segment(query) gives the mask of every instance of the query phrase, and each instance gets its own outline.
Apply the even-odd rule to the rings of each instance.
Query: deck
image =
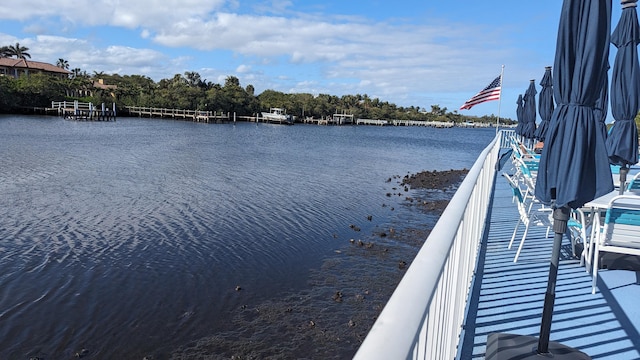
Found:
[[[538,336],[547,281],[552,243],[552,237],[545,238],[546,228],[532,226],[518,263],[512,263],[516,248],[507,249],[518,214],[506,181],[499,175],[496,181],[488,232],[482,244],[476,280],[473,286],[469,314],[464,330],[459,359],[484,359],[487,335],[496,332],[524,335]],[[640,359],[640,305],[640,285],[636,284],[636,273],[622,270],[603,270],[598,272],[598,293],[591,295],[591,277],[580,264],[579,260],[572,258],[570,243],[565,239],[563,244],[558,274],[556,296],[550,340],[579,349],[595,359]]]

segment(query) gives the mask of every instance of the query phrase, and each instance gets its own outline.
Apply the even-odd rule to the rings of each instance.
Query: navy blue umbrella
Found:
[[[540,84],[542,88],[539,95],[539,112],[541,121],[535,133],[535,138],[540,141],[544,142],[549,125],[555,106],[553,97],[552,76],[551,67],[547,66]]]
[[[636,10],[637,0],[622,0],[622,13],[619,21],[611,36],[611,41],[618,49],[616,55],[612,73],[611,88],[611,109],[615,122],[606,143],[610,164],[621,165],[620,174],[620,193],[623,193],[629,166],[638,162],[638,136],[635,118],[640,106],[640,67],[638,56],[637,45],[640,41],[640,29]]]
[[[526,91],[524,97],[524,115],[523,136],[527,139],[535,139],[536,123],[536,102],[535,98],[537,93],[535,86],[535,80],[531,80],[529,86]]]
[[[606,136],[602,122],[603,115],[606,111],[606,89],[611,23],[611,0],[564,0],[560,18],[553,71],[553,85],[554,97],[557,104],[550,121],[539,165],[536,183],[535,195],[538,200],[553,207],[553,227],[554,235],[547,287],[537,348],[531,349],[531,337],[497,334],[488,339],[487,344],[498,343],[496,354],[501,351],[499,359],[541,359],[540,354],[544,357],[575,359],[588,359],[587,355],[558,343],[549,343],[561,244],[563,236],[566,232],[571,209],[581,207],[587,202],[612,191],[613,185],[606,147]]]
[[[517,107],[516,114],[518,123],[516,127],[515,132],[517,135],[521,136],[523,135],[524,117],[523,97],[521,94],[518,96],[517,103]]]
[[[607,137],[607,128],[605,122],[607,116],[608,106],[608,76],[605,80],[605,84],[601,90],[599,98],[596,102],[594,110],[597,118],[600,129],[598,130],[602,133],[605,138]],[[607,72],[609,68],[607,64]]]
[[[540,162],[535,194],[542,203],[549,204],[555,199],[555,206],[577,208],[589,201],[610,192],[613,186],[605,142],[605,135],[597,115],[594,110],[607,78],[611,1],[585,0],[564,0],[558,36],[554,73],[554,95],[557,105],[551,120]]]
[[[609,86],[608,77],[606,77],[603,87],[602,87],[598,98],[595,103],[594,110],[595,116],[598,121],[599,130],[598,128],[597,131],[601,132],[606,140],[607,134],[607,128],[605,122],[607,115],[609,98],[608,100],[608,90]],[[607,73],[610,68],[607,61]]]
[[[564,0],[559,24],[553,73],[554,98],[557,104],[551,119],[540,161],[535,190],[536,197],[542,202],[554,206],[554,239],[537,352],[544,354],[549,353],[549,340],[561,243],[566,230],[571,208],[577,208],[592,200],[614,190],[606,148],[606,138],[596,106],[603,93],[607,77],[611,22],[611,0]]]

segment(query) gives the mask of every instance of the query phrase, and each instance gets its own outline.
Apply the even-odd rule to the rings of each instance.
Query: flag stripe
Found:
[[[490,84],[477,94],[465,102],[460,108],[460,110],[466,109],[470,109],[475,105],[488,101],[499,100],[501,93],[501,76],[497,76]]]

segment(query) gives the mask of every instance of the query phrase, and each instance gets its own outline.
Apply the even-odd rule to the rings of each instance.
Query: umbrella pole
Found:
[[[629,169],[625,163],[624,165],[622,165],[619,171],[620,184],[619,187],[619,194],[621,195],[623,194],[625,190],[626,184],[627,175],[629,171]]]
[[[485,355],[485,360],[540,360],[544,358],[552,358],[556,360],[587,360],[591,359],[588,355],[578,350],[556,342],[549,341],[555,296],[555,292],[562,239],[566,231],[571,208],[565,206],[561,208],[554,208],[553,219],[554,240],[550,266],[547,290],[545,298],[539,337],[504,333],[492,333],[487,336],[487,345]]]
[[[547,289],[545,296],[544,303],[543,312],[537,351],[538,354],[545,354],[549,353],[549,342],[552,318],[555,299],[555,292],[559,263],[560,251],[563,235],[565,234],[570,213],[570,208],[566,207],[555,208],[553,214],[554,224],[553,222],[554,238],[549,271]]]

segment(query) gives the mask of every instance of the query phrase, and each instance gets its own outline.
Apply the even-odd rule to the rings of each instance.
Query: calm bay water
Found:
[[[374,231],[376,226],[400,215],[392,210],[403,198],[389,197],[389,177],[422,171],[469,168],[494,135],[493,129],[441,129],[406,127],[326,127],[307,125],[283,126],[251,123],[205,124],[167,120],[122,118],[109,123],[67,121],[53,117],[1,116],[0,125],[0,359],[70,359],[76,352],[88,359],[141,359],[151,353],[155,359],[167,358],[176,349],[225,329],[237,308],[309,290],[311,272],[319,272],[324,260],[347,245],[355,223],[362,233]]]

